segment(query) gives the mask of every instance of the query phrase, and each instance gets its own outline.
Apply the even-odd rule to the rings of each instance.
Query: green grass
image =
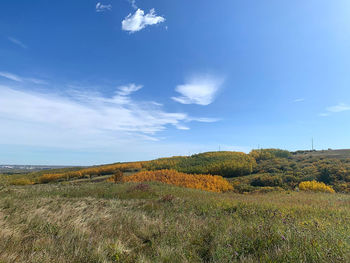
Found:
[[[7,187],[0,190],[0,262],[350,262],[350,195],[294,192],[274,192],[266,194],[251,194],[247,195],[231,193],[220,194],[153,183],[137,188],[137,184],[130,183],[117,185],[107,182],[78,184],[70,183]]]

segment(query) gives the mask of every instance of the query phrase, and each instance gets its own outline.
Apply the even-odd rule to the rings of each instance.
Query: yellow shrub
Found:
[[[136,162],[132,163],[121,163],[109,165],[92,167],[91,168],[87,168],[76,171],[71,171],[62,173],[52,174],[45,174],[38,178],[39,183],[46,183],[54,181],[64,180],[68,180],[74,178],[82,178],[86,177],[106,175],[110,174],[114,174],[118,172],[119,171],[124,171],[133,169],[138,170],[142,168],[142,166],[140,162]]]
[[[231,184],[221,176],[217,176],[197,174],[188,174],[179,172],[172,170],[158,170],[156,171],[142,171],[136,174],[129,176],[124,177],[124,181],[129,182],[135,182],[156,181],[185,187],[198,189],[215,192],[222,192],[234,189]]]
[[[41,183],[48,183],[52,181],[56,181],[60,179],[65,178],[65,176],[62,172],[61,174],[45,174],[39,177],[38,182]]]
[[[32,181],[27,178],[17,178],[19,179],[15,179],[11,181],[10,182],[11,185],[32,185],[33,183]]]
[[[312,181],[304,181],[299,184],[299,189],[302,190],[306,191],[323,192],[333,193],[335,192],[333,188],[332,187],[327,185],[322,182]]]

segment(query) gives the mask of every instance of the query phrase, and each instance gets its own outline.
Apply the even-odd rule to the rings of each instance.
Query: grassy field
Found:
[[[350,262],[350,196],[342,194],[310,193],[289,191],[260,194],[214,193],[156,183],[141,184],[135,183],[114,184],[103,182],[95,183],[65,183],[7,187],[0,190],[0,262]]]

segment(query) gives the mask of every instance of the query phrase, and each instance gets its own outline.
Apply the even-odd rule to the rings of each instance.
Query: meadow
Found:
[[[147,162],[119,163],[83,168],[75,167],[28,173],[0,175],[0,262],[182,262],[350,262],[350,194],[350,160],[345,151],[325,155],[308,151],[293,153],[276,149],[254,150],[250,154],[231,152],[214,152],[182,157],[163,158]]]
[[[350,196],[345,194],[336,194],[289,191],[253,194],[221,193],[210,192],[151,182],[145,183],[128,183],[116,184],[105,182],[80,184],[66,183],[5,187],[0,192],[0,262],[350,262]]]

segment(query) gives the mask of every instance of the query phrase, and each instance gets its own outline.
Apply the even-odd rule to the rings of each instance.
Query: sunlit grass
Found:
[[[0,262],[145,262],[350,262],[350,196],[341,194],[314,193],[289,191],[258,194],[215,193],[172,186],[159,183],[127,183],[121,184],[101,183],[69,184],[71,183],[7,187],[0,191]]]

